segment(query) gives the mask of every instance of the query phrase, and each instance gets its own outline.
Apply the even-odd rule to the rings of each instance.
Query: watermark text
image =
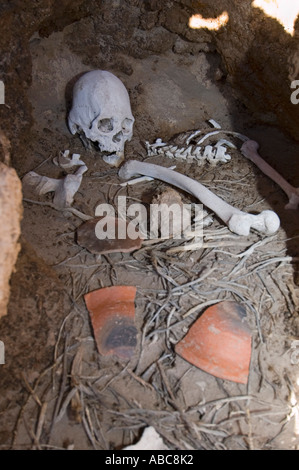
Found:
[[[5,349],[4,342],[2,341],[0,341],[0,365],[3,364],[1,365],[5,364]]]
[[[296,105],[299,104],[299,80],[293,80],[291,84],[291,88],[296,90],[293,93],[292,91],[291,98],[290,97],[292,104]]]
[[[1,79],[0,82],[0,105],[6,104],[5,103],[5,86],[3,81]]]
[[[202,224],[193,222],[202,220],[203,208],[202,204],[180,204],[176,203],[170,204],[150,204],[149,209],[144,205],[140,203],[133,203],[127,206],[127,199],[124,195],[117,198],[117,208],[109,204],[102,204],[98,205],[95,212],[95,216],[100,218],[95,227],[95,234],[97,238],[101,240],[108,239],[112,240],[117,239],[127,239],[136,240],[137,238],[148,239],[168,238],[179,239],[196,237],[200,239],[203,235]],[[114,221],[117,212],[119,218],[128,222],[126,224],[115,225]]]

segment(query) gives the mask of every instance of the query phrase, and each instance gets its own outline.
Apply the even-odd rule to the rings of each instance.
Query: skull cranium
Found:
[[[132,114],[129,96],[124,84],[114,75],[107,71],[95,70],[86,73],[78,79],[74,87],[72,108],[68,117],[68,122],[69,128],[72,134],[78,133],[84,138],[97,144],[101,152],[105,152],[104,160],[108,163],[114,166],[118,166],[124,160],[124,148],[126,141],[132,140],[134,119]]]

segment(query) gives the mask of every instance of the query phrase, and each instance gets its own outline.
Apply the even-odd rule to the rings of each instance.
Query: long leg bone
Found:
[[[140,175],[149,176],[158,179],[175,186],[191,194],[201,201],[204,205],[213,211],[220,219],[224,221],[231,231],[239,235],[249,236],[250,228],[268,234],[274,233],[278,230],[280,223],[278,216],[273,211],[267,210],[263,211],[259,214],[255,215],[246,213],[238,209],[233,207],[220,198],[200,183],[186,176],[162,166],[131,160],[123,165],[119,172],[119,177],[126,180],[136,175]]]
[[[258,153],[259,144],[252,140],[248,140],[242,145],[241,150],[242,154],[256,165],[261,171],[275,182],[286,194],[289,199],[288,204],[284,207],[287,209],[297,209],[299,206],[299,188],[295,188],[290,184],[275,170],[264,160],[262,158]]]

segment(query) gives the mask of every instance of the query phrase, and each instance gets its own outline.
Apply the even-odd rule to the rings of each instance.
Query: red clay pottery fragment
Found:
[[[248,380],[251,352],[251,333],[249,328],[245,322],[246,312],[243,306],[233,301],[222,301],[206,310],[200,317],[191,327],[186,336],[176,345],[175,349],[178,354],[186,360],[197,367],[217,377],[239,383],[246,384]]]
[[[132,286],[114,286],[100,289],[90,292],[84,296],[87,308],[89,312],[96,342],[99,353],[103,355],[116,355],[123,359],[130,359],[134,353],[137,342],[137,331],[134,323],[135,313],[135,305],[136,287]]]
[[[106,217],[97,217],[82,224],[77,230],[77,244],[85,248],[90,252],[94,254],[101,254],[117,252],[132,252],[141,247],[142,242],[141,238],[132,239],[126,236],[128,223],[124,220],[108,216]],[[106,228],[103,226],[103,231],[107,232],[107,238],[99,239],[96,235],[96,224],[105,218]],[[118,238],[120,233],[126,235],[122,238]]]

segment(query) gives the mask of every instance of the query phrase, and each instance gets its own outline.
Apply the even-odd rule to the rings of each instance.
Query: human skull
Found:
[[[131,140],[133,133],[134,118],[132,114],[129,96],[124,84],[114,75],[107,71],[95,70],[82,75],[74,86],[72,108],[68,117],[68,123],[70,131],[73,135],[77,133],[82,137],[97,144],[101,152],[105,152],[103,159],[108,163],[114,166],[119,166],[124,158],[124,150],[125,142]]]

